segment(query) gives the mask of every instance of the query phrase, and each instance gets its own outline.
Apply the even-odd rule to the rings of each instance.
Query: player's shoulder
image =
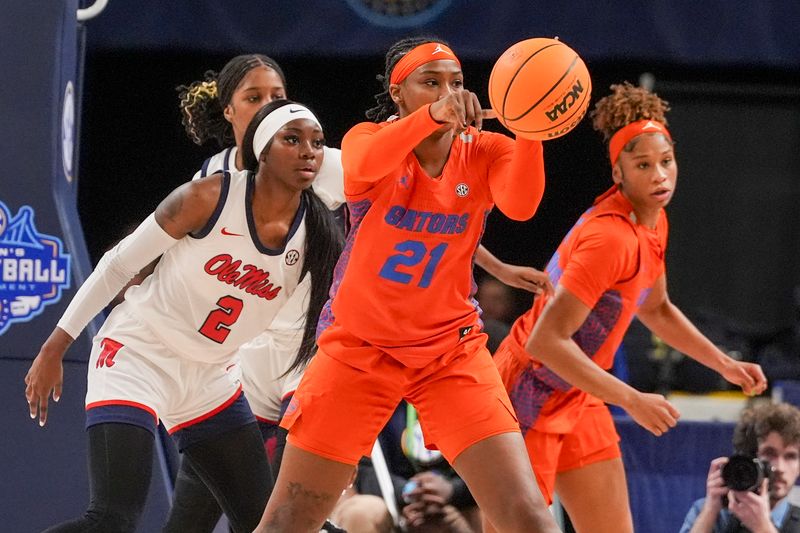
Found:
[[[610,212],[589,217],[580,227],[579,238],[584,241],[589,241],[607,250],[626,251],[635,251],[638,247],[638,239],[635,228],[632,222],[626,219],[623,214]]]
[[[382,129],[390,124],[390,122],[385,122],[377,123],[368,121],[364,121],[354,125],[349,129],[345,135],[345,138],[351,137],[355,135],[367,133],[373,133]]]
[[[183,189],[183,196],[188,199],[205,203],[212,201],[216,203],[224,187],[226,187],[230,179],[230,175],[222,172],[218,172],[198,179],[195,179],[180,186],[179,189]]]
[[[193,179],[203,178],[217,173],[229,170],[231,166],[231,160],[235,160],[237,147],[233,146],[222,150],[206,159],[198,170]]]

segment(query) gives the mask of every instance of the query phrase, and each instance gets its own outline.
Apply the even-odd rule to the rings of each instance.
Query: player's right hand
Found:
[[[629,405],[623,406],[628,413],[638,424],[657,436],[661,436],[677,424],[680,414],[676,408],[663,396],[659,394],[647,393],[639,393]]]
[[[60,328],[56,328],[40,350],[33,362],[24,380],[26,385],[25,394],[29,409],[29,413],[32,419],[39,418],[39,425],[44,426],[47,420],[49,397],[57,402],[60,398],[62,392],[63,376],[62,358],[73,339]]]
[[[482,122],[484,118],[491,118],[495,115],[489,110],[483,110],[477,96],[470,91],[465,89],[453,92],[431,104],[429,111],[431,116],[434,120],[443,124],[448,124],[456,134],[463,133],[471,123],[478,129],[482,129]]]

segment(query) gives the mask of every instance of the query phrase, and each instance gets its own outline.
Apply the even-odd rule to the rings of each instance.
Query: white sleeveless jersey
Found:
[[[346,202],[343,187],[343,171],[341,161],[341,150],[325,146],[323,162],[312,185],[313,191],[325,204],[331,210],[335,210]],[[194,175],[193,179],[201,178],[215,173],[236,170],[236,163],[237,147],[234,146],[221,151],[205,160],[200,170]]]
[[[295,292],[303,264],[306,230],[304,221],[305,205],[301,204],[283,247],[278,250],[267,249],[258,239],[251,210],[251,198],[254,181],[245,171],[234,171],[225,174],[218,206],[205,228],[196,236],[186,236],[164,254],[154,273],[139,286],[133,286],[126,292],[124,305],[138,318],[167,346],[184,358],[215,364],[228,362],[239,347],[259,335],[272,324],[274,318]]]

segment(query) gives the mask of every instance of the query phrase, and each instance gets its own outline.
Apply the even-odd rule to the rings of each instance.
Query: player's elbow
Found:
[[[529,355],[546,364],[547,354],[551,351],[544,335],[540,332],[534,331],[527,340],[525,348]]]
[[[538,206],[538,202],[521,203],[519,202],[510,202],[506,205],[498,204],[498,207],[502,213],[510,219],[516,221],[526,221],[533,217],[537,210]]]

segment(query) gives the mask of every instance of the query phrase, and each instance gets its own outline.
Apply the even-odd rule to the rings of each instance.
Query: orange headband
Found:
[[[390,84],[396,84],[400,83],[404,80],[417,68],[422,65],[429,62],[439,60],[453,60],[460,66],[459,60],[448,46],[440,43],[431,42],[419,45],[408,52],[399,60],[393,69],[390,78]]]
[[[647,133],[662,133],[667,139],[671,141],[671,136],[665,125],[659,121],[646,119],[630,123],[616,132],[611,138],[609,144],[609,153],[612,167],[616,163],[620,153],[627,144],[636,136]]]

